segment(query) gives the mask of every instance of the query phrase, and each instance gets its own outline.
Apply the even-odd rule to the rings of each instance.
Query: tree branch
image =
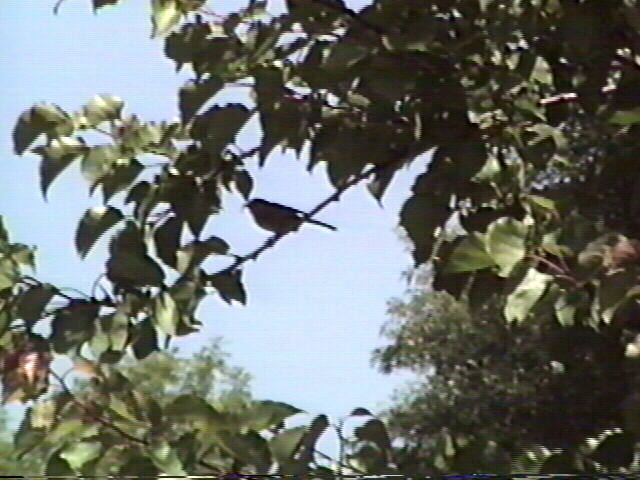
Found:
[[[346,190],[372,175],[381,169],[388,166],[375,165],[346,182],[341,186],[337,188],[334,193],[329,196],[310,211],[302,215],[302,220],[309,220],[323,209],[329,204],[334,201],[338,201],[340,197]],[[235,271],[242,265],[250,260],[255,260],[265,251],[276,244],[287,233],[275,234],[270,237],[259,247],[250,253],[243,256],[237,256],[232,264],[211,275],[227,274]]]

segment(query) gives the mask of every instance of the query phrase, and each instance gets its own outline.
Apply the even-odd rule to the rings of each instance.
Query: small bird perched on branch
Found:
[[[331,230],[336,230],[336,227],[314,219],[308,218],[304,218],[306,213],[294,208],[261,199],[253,199],[246,204],[249,209],[256,223],[262,228],[271,232],[282,235],[297,230],[302,223],[306,222],[318,225]]]

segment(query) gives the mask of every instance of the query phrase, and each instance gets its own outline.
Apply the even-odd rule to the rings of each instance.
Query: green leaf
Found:
[[[391,449],[391,442],[384,423],[378,419],[369,419],[364,425],[354,428],[354,434],[359,440],[370,441],[377,445],[381,450],[386,451]]]
[[[416,180],[412,188],[412,195],[403,205],[400,215],[400,223],[408,235],[413,245],[413,255],[415,266],[420,265],[429,259],[432,254],[435,243],[435,230],[447,221],[451,213],[449,205],[449,196],[434,195],[435,186],[427,174],[422,174]]]
[[[73,131],[73,125],[70,118],[65,112],[55,105],[43,103],[34,106],[28,110],[21,114],[14,128],[13,133],[14,150],[16,154],[20,155],[24,153],[29,146],[42,134],[46,134],[51,137],[61,137],[70,135]]]
[[[575,454],[571,451],[564,451],[564,452],[552,454],[542,465],[538,473],[543,474],[556,474],[559,472],[565,472],[568,474],[580,472],[576,467]]]
[[[220,238],[212,235],[211,237],[203,241],[196,240],[179,249],[176,253],[176,270],[181,273],[185,273],[189,270],[201,264],[208,256],[213,254],[220,255],[228,254],[229,246],[225,241]]]
[[[526,252],[525,247],[525,240],[527,233],[527,227],[521,222],[512,218],[504,217],[493,222],[487,229],[486,246],[489,254],[500,269],[499,275],[503,277],[509,276],[514,266],[524,258]]]
[[[351,40],[343,40],[335,45],[330,51],[329,54],[323,63],[323,67],[329,70],[342,70],[351,67],[363,59],[369,54],[370,48],[364,45],[360,42],[356,42]]]
[[[140,360],[145,358],[155,351],[159,350],[157,338],[156,330],[152,321],[151,318],[147,317],[137,326],[136,330],[137,334],[132,344],[132,349],[136,359]]]
[[[176,326],[181,317],[176,303],[169,293],[165,292],[155,298],[154,309],[154,319],[159,328],[164,331],[167,335],[174,336],[176,335]]]
[[[85,464],[98,457],[99,457],[102,452],[103,447],[101,443],[97,442],[77,442],[63,449],[59,455],[62,459],[66,460],[73,470],[80,470]]]
[[[243,423],[249,428],[258,432],[264,430],[271,428],[279,424],[289,417],[303,411],[286,403],[266,400],[264,401],[254,402],[248,412],[243,415]]]
[[[614,272],[603,276],[597,289],[594,305],[599,313],[601,319],[606,323],[610,323],[617,309],[623,305],[628,299],[639,295],[637,284],[637,275],[634,271],[628,270]]]
[[[35,429],[43,429],[47,430],[52,427],[56,419],[56,403],[51,399],[45,401],[41,401],[34,404],[31,410],[30,423],[31,427]]]
[[[508,297],[504,309],[504,313],[505,317],[508,322],[523,322],[531,309],[541,297],[544,293],[549,283],[553,280],[552,276],[541,273],[534,268],[530,268],[522,280]]]
[[[200,184],[196,183],[192,176],[181,175],[169,178],[162,187],[164,197],[163,200],[168,201],[171,205],[172,209],[175,214],[181,221],[186,222],[195,237],[199,236],[206,222],[211,215],[219,211],[220,207],[220,201],[218,189],[218,184],[215,179],[211,179]]]
[[[253,180],[250,174],[245,170],[239,170],[234,173],[234,181],[236,190],[242,195],[245,200],[248,200],[251,195],[253,188]]]
[[[154,235],[155,249],[158,256],[165,264],[171,267],[176,267],[176,253],[179,247],[182,228],[182,222],[175,216],[171,216],[160,226],[155,230]]]
[[[634,458],[636,439],[635,435],[629,432],[617,432],[609,435],[600,443],[596,449],[590,456],[595,461],[609,468],[618,468],[630,466]]]
[[[144,479],[156,479],[160,472],[151,459],[146,456],[141,455],[137,456],[134,452],[127,452],[130,456],[124,464],[123,463],[119,470],[119,475],[123,477],[130,477]]]
[[[635,108],[637,109],[629,110],[617,111],[610,117],[609,122],[616,125],[626,126],[627,125],[634,125],[640,123],[640,108]]]
[[[154,464],[161,472],[167,475],[178,476],[186,476],[187,474],[182,464],[175,451],[167,441],[163,439],[160,439],[153,442],[147,449]]]
[[[26,324],[30,327],[41,319],[44,309],[58,290],[51,285],[47,284],[42,284],[31,288],[21,295],[18,301],[17,312],[19,317],[23,319]]]
[[[35,269],[35,247],[29,247],[26,245],[18,243],[15,243],[10,246],[8,254],[14,262],[15,262],[19,265],[26,266],[32,269]]]
[[[554,305],[554,310],[558,321],[560,325],[565,326],[571,326],[575,324],[575,315],[577,310],[576,306],[569,303],[567,301],[566,295],[561,295],[556,301]]]
[[[245,290],[241,280],[241,273],[237,271],[230,273],[220,273],[206,276],[210,286],[216,289],[224,301],[230,304],[233,299],[244,305],[247,299]]]
[[[65,353],[73,347],[79,346],[85,342],[91,339],[95,330],[95,318],[98,314],[100,305],[85,301],[71,301],[68,307],[60,310],[54,318],[51,324],[51,332],[50,339],[52,342],[53,348],[56,353]]]
[[[251,111],[245,106],[237,103],[231,103],[224,106],[215,105],[195,118],[191,131],[193,138],[201,141],[206,144],[211,155],[215,155],[222,151],[223,148],[230,143],[234,143],[236,137],[251,115]]]
[[[151,4],[152,6],[152,38],[165,35],[171,31],[179,22],[182,16],[178,1],[176,0],[152,0]]]
[[[0,258],[0,290],[11,287],[17,282],[20,276],[20,272],[17,263],[12,259],[8,257],[3,257],[5,258]]]
[[[163,285],[164,277],[164,273],[161,268],[151,257],[128,254],[124,252],[111,257],[107,262],[106,266],[107,270],[106,274],[108,279],[117,284],[130,287],[157,286]]]
[[[48,145],[37,147],[32,151],[42,156],[42,160],[40,164],[40,183],[42,195],[46,199],[47,192],[50,185],[57,176],[76,159],[87,152],[89,147],[87,147],[83,139],[70,137],[61,137],[52,140]]]
[[[76,472],[70,465],[68,461],[60,457],[59,453],[55,452],[49,459],[45,467],[44,474],[48,477],[67,477],[76,476]]]
[[[87,210],[79,223],[76,233],[75,240],[76,248],[81,258],[84,258],[97,240],[109,229],[115,225],[124,218],[122,213],[114,207],[108,206],[99,206]]]
[[[120,119],[124,103],[118,96],[97,95],[83,107],[83,113],[90,126],[96,126],[103,122],[103,121]]]
[[[529,195],[525,198],[531,203],[537,206],[542,209],[553,212],[557,211],[556,210],[556,206],[554,201],[548,198],[537,195]]]
[[[228,452],[231,456],[240,461],[256,467],[259,474],[266,474],[269,470],[271,462],[271,453],[265,439],[255,432],[251,431],[245,434],[237,434],[222,430],[216,433],[220,446]]]
[[[455,247],[446,265],[445,272],[450,273],[468,272],[478,270],[495,265],[495,262],[487,251],[486,247],[487,235],[476,232],[472,232]]]
[[[151,188],[150,183],[144,180],[139,182],[130,189],[125,199],[125,203],[128,204],[132,202],[139,203],[143,201],[149,192]]]
[[[103,331],[105,331],[109,337],[110,349],[114,351],[123,351],[129,338],[130,319],[128,314],[129,306],[125,304],[120,304],[115,312],[111,315],[104,317],[103,326]]]
[[[397,170],[388,168],[385,168],[380,171],[375,173],[374,178],[371,182],[367,184],[367,188],[370,193],[378,202],[380,205],[383,196],[385,192],[392,180]]]
[[[305,437],[303,441],[304,449],[301,453],[299,458],[302,463],[306,465],[313,461],[317,442],[321,435],[325,432],[329,425],[328,417],[322,414],[315,417],[308,428]]]
[[[373,416],[371,412],[369,410],[362,407],[358,407],[351,411],[350,416]]]
[[[119,148],[113,145],[100,145],[92,147],[84,157],[81,164],[81,169],[85,178],[89,183],[91,187],[95,186],[102,178],[110,172],[114,164],[121,156]]]
[[[274,436],[269,442],[269,447],[274,458],[277,462],[282,463],[293,458],[306,434],[307,430],[308,429],[304,426],[297,427],[286,429]]]
[[[44,443],[55,445],[63,441],[68,442],[97,435],[99,428],[98,424],[85,424],[80,418],[66,418],[59,421],[54,428],[46,436]]]
[[[224,81],[218,77],[214,76],[198,83],[194,82],[190,82],[181,88],[179,94],[179,108],[181,115],[181,119],[183,123],[189,122],[203,105],[224,87]]]
[[[113,282],[127,287],[142,286],[162,286],[164,279],[164,273],[162,269],[151,257],[146,254],[147,249],[142,239],[141,234],[134,222],[128,222],[126,226],[112,241],[110,247],[111,258],[107,261],[107,277]]]
[[[100,182],[102,186],[103,200],[105,204],[110,200],[112,196],[121,191],[127,189],[144,169],[143,165],[137,159],[118,159],[114,164],[109,172],[102,177]]]
[[[164,408],[166,416],[182,418],[193,421],[197,427],[206,432],[211,432],[220,428],[230,427],[228,419],[225,415],[219,412],[203,398],[196,395],[184,394],[177,397]],[[237,426],[237,421],[231,423]]]

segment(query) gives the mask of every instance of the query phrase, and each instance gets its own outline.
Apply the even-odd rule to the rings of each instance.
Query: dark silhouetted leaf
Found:
[[[29,326],[31,326],[41,319],[44,309],[50,301],[57,291],[52,285],[46,284],[41,284],[33,287],[21,295],[18,302],[17,313],[25,322]]]
[[[209,285],[217,290],[223,300],[228,303],[235,300],[242,304],[246,304],[246,293],[244,287],[241,282],[241,273],[237,271],[232,273],[225,273],[209,275],[207,278]]]
[[[46,146],[37,147],[32,151],[42,156],[42,160],[40,164],[40,183],[42,195],[46,199],[48,188],[56,177],[68,166],[76,159],[87,152],[89,148],[82,139],[67,137],[60,137],[62,138],[53,139],[50,144]]]
[[[96,241],[109,229],[118,223],[123,217],[122,213],[114,207],[109,206],[107,207],[102,206],[88,209],[80,221],[76,232],[75,241],[76,248],[81,258],[84,258]]]
[[[375,444],[382,450],[389,450],[391,447],[391,443],[385,426],[379,419],[372,419],[367,421],[364,425],[357,427],[354,431],[355,436],[359,439],[373,442]]]
[[[214,76],[198,83],[190,82],[181,88],[179,94],[179,106],[182,122],[186,123],[190,121],[193,117],[204,104],[218,92],[223,88],[224,82],[219,78]]]
[[[182,223],[176,216],[171,216],[160,226],[154,231],[154,239],[156,252],[159,258],[167,265],[171,267],[176,267],[176,252],[179,247],[182,228]]]
[[[597,462],[607,467],[612,468],[628,467],[633,460],[635,451],[635,435],[629,432],[621,432],[608,435],[605,439],[601,441],[595,451],[591,454],[591,458]]]
[[[145,358],[158,349],[157,336],[155,328],[151,319],[146,317],[138,326],[136,330],[137,335],[132,345],[132,347],[135,357],[140,360]]]

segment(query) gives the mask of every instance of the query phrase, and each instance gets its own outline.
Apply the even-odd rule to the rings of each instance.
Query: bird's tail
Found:
[[[333,226],[315,219],[306,219],[307,222],[318,225],[323,227],[334,231],[338,229],[337,228]]]

